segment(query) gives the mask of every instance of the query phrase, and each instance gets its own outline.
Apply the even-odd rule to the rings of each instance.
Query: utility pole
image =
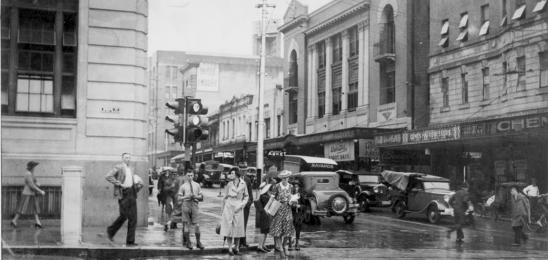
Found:
[[[258,95],[259,95],[258,114],[258,122],[257,145],[257,160],[256,167],[261,171],[261,175],[263,174],[264,162],[263,158],[264,154],[263,149],[264,151],[264,96],[265,78],[266,48],[266,8],[275,8],[275,5],[266,3],[266,0],[262,0],[262,3],[256,5],[257,8],[261,8],[261,46],[260,69],[260,79]]]

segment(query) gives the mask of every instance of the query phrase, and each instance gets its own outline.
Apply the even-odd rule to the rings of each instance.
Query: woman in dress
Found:
[[[266,253],[271,252],[265,246],[267,236],[270,231],[271,218],[269,214],[265,212],[265,207],[268,203],[271,197],[271,191],[273,186],[271,184],[267,184],[267,182],[263,182],[260,186],[260,195],[258,200],[257,200],[255,205],[256,207],[257,214],[259,214],[258,218],[260,233],[264,235],[261,241],[258,246],[258,251]]]
[[[239,238],[245,236],[244,222],[243,207],[247,204],[249,195],[248,195],[246,183],[240,179],[240,174],[237,169],[232,169],[227,177],[230,180],[226,187],[222,204],[222,215],[220,235],[228,239],[229,255],[239,254]],[[233,242],[235,246],[234,252],[232,246]]]
[[[281,180],[281,182],[277,184],[274,189],[274,196],[281,204],[280,208],[277,211],[272,221],[270,228],[270,234],[274,237],[275,241],[277,247],[282,246],[282,248],[277,248],[283,258],[287,255],[287,250],[285,246],[287,239],[293,235],[295,231],[293,224],[292,212],[289,203],[291,197],[292,185],[288,181],[289,176],[290,178],[291,172],[284,169],[278,176]]]
[[[34,215],[35,219],[35,228],[43,228],[39,218],[40,210],[36,195],[45,195],[45,192],[41,189],[40,189],[35,176],[34,175],[34,169],[39,163],[30,160],[27,164],[27,171],[24,176],[25,184],[24,188],[22,192],[22,198],[18,208],[15,216],[10,223],[13,228],[17,227],[17,221],[21,215]]]

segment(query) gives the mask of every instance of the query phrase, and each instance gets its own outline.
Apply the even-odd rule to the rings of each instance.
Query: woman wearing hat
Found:
[[[260,212],[258,219],[260,231],[261,234],[263,234],[263,238],[258,246],[257,250],[265,253],[270,252],[265,246],[267,236],[270,231],[271,218],[269,214],[267,214],[264,208],[268,203],[271,197],[270,191],[273,186],[264,182],[260,186],[260,194],[259,198],[256,202],[255,206],[257,211]]]
[[[291,237],[295,232],[293,224],[292,212],[290,207],[289,202],[291,198],[292,185],[288,182],[291,172],[284,169],[278,176],[281,180],[281,182],[277,184],[274,189],[274,195],[275,199],[279,201],[281,205],[277,211],[273,219],[270,227],[270,231],[271,235],[275,238],[276,245],[281,245],[282,249],[277,248],[280,252],[282,257],[285,257],[287,254],[287,250],[285,246],[287,239]]]
[[[221,222],[220,235],[228,239],[228,250],[230,255],[239,254],[239,238],[245,236],[244,220],[243,209],[247,203],[249,197],[246,184],[240,177],[240,172],[236,169],[232,169],[227,177],[230,181],[225,188],[225,196],[222,203],[222,218]],[[233,241],[235,246],[234,252],[232,247]]]
[[[36,195],[45,195],[45,192],[41,189],[40,189],[35,176],[34,175],[34,169],[39,163],[30,160],[27,164],[27,171],[24,176],[25,184],[24,188],[22,192],[22,196],[17,212],[15,216],[10,223],[13,228],[17,227],[17,221],[21,215],[34,215],[36,222],[34,226],[37,228],[43,228],[39,218],[40,210]]]

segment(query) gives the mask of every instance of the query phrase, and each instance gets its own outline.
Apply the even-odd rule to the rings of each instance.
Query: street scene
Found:
[[[548,0],[143,0],[1,0],[1,161],[2,259],[403,259],[548,259]]]

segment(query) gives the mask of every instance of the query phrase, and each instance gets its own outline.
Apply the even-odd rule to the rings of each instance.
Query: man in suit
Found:
[[[119,216],[107,229],[107,234],[110,241],[113,241],[114,236],[126,220],[128,220],[128,229],[126,239],[126,246],[136,246],[135,239],[135,232],[137,220],[137,205],[136,201],[137,193],[143,185],[139,182],[140,178],[134,174],[134,170],[129,165],[132,156],[128,153],[123,153],[122,158],[123,162],[114,166],[113,169],[108,172],[106,176],[106,180],[114,185],[114,197],[118,199],[119,209]]]
[[[249,197],[248,201],[244,208],[244,224],[245,230],[247,230],[247,226],[250,210],[251,205],[252,205],[254,200],[252,190],[252,186],[250,178],[247,176],[245,172],[244,171],[241,178],[246,184]],[[244,237],[240,239],[240,245],[243,247],[249,247],[249,246],[246,241],[246,237]]]

